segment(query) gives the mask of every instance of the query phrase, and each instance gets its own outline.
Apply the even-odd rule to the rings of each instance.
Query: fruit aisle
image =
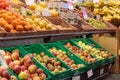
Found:
[[[120,32],[118,27],[119,19],[119,1],[115,0],[115,2],[110,0],[107,2],[100,0],[96,2],[92,1],[87,1],[83,2],[79,1],[75,2],[67,1],[44,1],[35,0],[37,1],[31,0],[0,0],[0,58],[0,80],[96,80],[101,79],[106,76],[110,74],[110,72],[115,73],[119,73],[119,59],[117,51],[119,50],[119,43],[120,37],[119,39]],[[110,47],[106,47],[99,42],[98,43],[98,38],[102,36],[110,37],[115,39],[117,43],[117,47],[114,51],[108,48],[116,45],[109,46],[110,43],[104,43]],[[115,20],[117,22],[112,22]],[[97,39],[94,39],[95,36]]]

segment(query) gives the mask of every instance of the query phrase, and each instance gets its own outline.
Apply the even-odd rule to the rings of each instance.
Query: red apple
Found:
[[[19,60],[19,53],[18,52],[14,52],[11,54],[12,60]]]
[[[12,62],[16,65],[20,65],[21,64],[19,60],[15,60]]]
[[[24,65],[27,67],[28,67],[32,64],[32,60],[30,59],[28,59],[24,61]]]
[[[12,70],[13,69],[15,65],[15,63],[11,62],[10,61],[9,66]]]
[[[4,56],[5,59],[8,65],[11,61],[11,56],[7,55],[8,56]]]
[[[29,59],[31,59],[29,55],[25,55],[23,59],[25,61]]]
[[[7,51],[6,50],[6,55],[11,56],[11,53]]]
[[[22,71],[26,70],[28,68],[24,65],[22,65],[21,68]]]
[[[35,73],[37,68],[36,65],[33,64],[29,66],[28,69],[30,72],[31,73]]]
[[[41,80],[42,78],[42,80],[46,78],[46,75],[43,73],[42,72],[39,76]]]
[[[21,67],[19,65],[15,65],[13,69],[13,71],[17,74],[19,74],[21,71]]]
[[[40,74],[44,72],[43,71],[42,69],[38,69],[37,68],[36,73]]]
[[[4,78],[8,78],[6,79],[10,80],[10,75],[8,71],[3,71],[2,73],[2,77]]]

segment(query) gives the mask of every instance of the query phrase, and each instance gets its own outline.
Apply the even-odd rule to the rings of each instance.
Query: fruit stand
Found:
[[[7,5],[5,6],[0,6],[0,21],[0,49],[1,47],[0,56],[0,63],[2,66],[6,63],[7,69],[0,67],[1,72],[2,71],[0,75],[0,79],[7,78],[5,79],[16,80],[23,80],[27,79],[38,80],[89,80],[95,80],[103,78],[105,76],[110,74],[110,72],[115,73],[119,73],[120,69],[119,68],[119,58],[117,50],[118,51],[119,50],[120,30],[114,25],[100,18],[98,19],[93,17],[98,17],[89,12],[87,12],[89,18],[87,19],[86,20],[83,14],[86,9],[84,9],[82,13],[81,10],[75,9],[68,9],[68,7],[65,7],[70,3],[62,2],[57,2],[53,3],[47,2],[37,2],[33,4],[30,4],[24,3],[18,0],[18,1],[10,0],[12,1],[8,2],[5,0],[0,0],[2,1]],[[117,40],[117,48],[113,53],[107,48],[102,46],[98,43],[94,41],[93,36],[97,35],[98,34],[101,36],[105,34],[108,34],[113,37]],[[59,3],[65,6],[63,8],[59,4],[59,7],[57,7],[58,3]],[[62,9],[64,13],[60,12]],[[78,15],[76,19],[76,14],[78,14]],[[52,5],[50,4],[54,5],[56,6],[50,6]],[[9,75],[8,77],[5,75]],[[71,2],[70,5],[71,7]],[[65,14],[63,15],[60,14]],[[105,43],[108,44],[110,43]]]

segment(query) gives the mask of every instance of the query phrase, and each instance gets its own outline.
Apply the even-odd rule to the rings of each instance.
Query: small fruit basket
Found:
[[[61,47],[54,43],[50,43],[48,44],[44,44],[44,48],[45,46],[46,50],[50,50],[48,51],[52,53],[51,54],[55,56],[57,58],[62,61],[68,66],[71,68],[72,72],[71,74],[73,75],[77,75],[85,71],[86,69],[87,71],[87,67],[83,64],[85,63],[81,61],[76,58],[76,56],[71,56],[69,55],[69,51],[68,51],[65,49]]]
[[[1,53],[3,54],[6,61],[8,65],[8,66],[12,72],[18,76],[18,80],[22,80],[31,79],[35,80],[39,79],[44,80],[49,80],[51,78],[47,71],[33,59],[30,55],[26,55],[27,52],[22,49],[23,48],[17,47],[11,47],[9,48],[2,48],[2,50],[5,50]]]
[[[23,46],[21,47],[27,51],[27,52],[32,54],[37,62],[41,65],[45,67],[43,68],[46,68],[48,70],[49,74],[51,74],[53,80],[56,80],[65,78],[70,77],[71,74],[69,73],[71,72],[70,68],[61,61],[60,61],[52,55],[49,53],[50,52],[46,50],[42,45],[38,44],[34,44],[30,45]]]
[[[82,38],[78,39],[73,39],[72,42],[73,42],[77,45],[85,51],[83,52],[88,52],[89,53],[93,56],[97,58],[100,62],[98,63],[102,64],[107,62],[105,61],[109,61],[107,60],[109,59],[104,56],[102,55],[105,53],[103,53],[98,49],[89,45],[85,40],[86,39],[80,39]]]
[[[107,61],[112,62],[115,60],[115,54],[113,53],[114,54],[111,53],[100,45],[91,39],[85,39],[85,42],[86,40],[88,44],[94,47],[104,51],[107,51],[108,55],[109,53],[108,58],[109,60]]]
[[[69,40],[65,40],[67,41],[61,41],[57,43],[61,44],[61,46],[65,48],[71,52],[72,53],[74,53],[70,55],[73,55],[74,54],[77,58],[82,60],[82,61],[86,63],[84,64],[91,66],[91,67],[97,64],[94,63],[97,62],[97,59],[90,54],[89,53],[85,53],[81,48],[78,47],[80,46],[78,46],[71,41]]]
[[[52,23],[55,24],[57,28],[59,31],[59,33],[65,33],[72,32],[76,32],[77,30],[77,28],[72,26],[72,25],[68,23],[62,19],[58,17],[44,17]]]

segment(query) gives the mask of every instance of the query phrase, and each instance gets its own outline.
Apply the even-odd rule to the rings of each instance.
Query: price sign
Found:
[[[78,0],[78,2],[82,3],[84,1],[82,0]]]
[[[93,0],[93,3],[98,3],[100,1],[98,0]]]
[[[88,19],[88,15],[86,10],[87,9],[83,7],[82,9],[83,17],[84,19]]]
[[[75,10],[74,9],[73,5],[69,5],[69,9],[71,10]]]
[[[100,75],[102,75],[104,73],[104,69],[102,68],[100,71]]]
[[[111,63],[109,66],[109,69],[111,69],[112,65]]]
[[[50,11],[48,10],[43,10],[42,12],[42,16],[50,16]]]
[[[31,4],[35,3],[35,0],[25,0],[25,2],[27,5],[31,5]]]
[[[93,71],[91,70],[90,70],[87,72],[88,78],[92,76],[93,75]]]
[[[4,56],[1,54],[5,52],[2,50],[0,50],[0,62],[3,67],[7,69],[8,68],[5,58],[4,60]]]
[[[26,9],[23,7],[21,7],[21,9],[22,15],[26,16]]]
[[[64,3],[63,6],[63,8],[67,9],[69,7],[67,3]]]
[[[72,76],[72,80],[80,80],[80,76],[74,76],[73,78]]]

